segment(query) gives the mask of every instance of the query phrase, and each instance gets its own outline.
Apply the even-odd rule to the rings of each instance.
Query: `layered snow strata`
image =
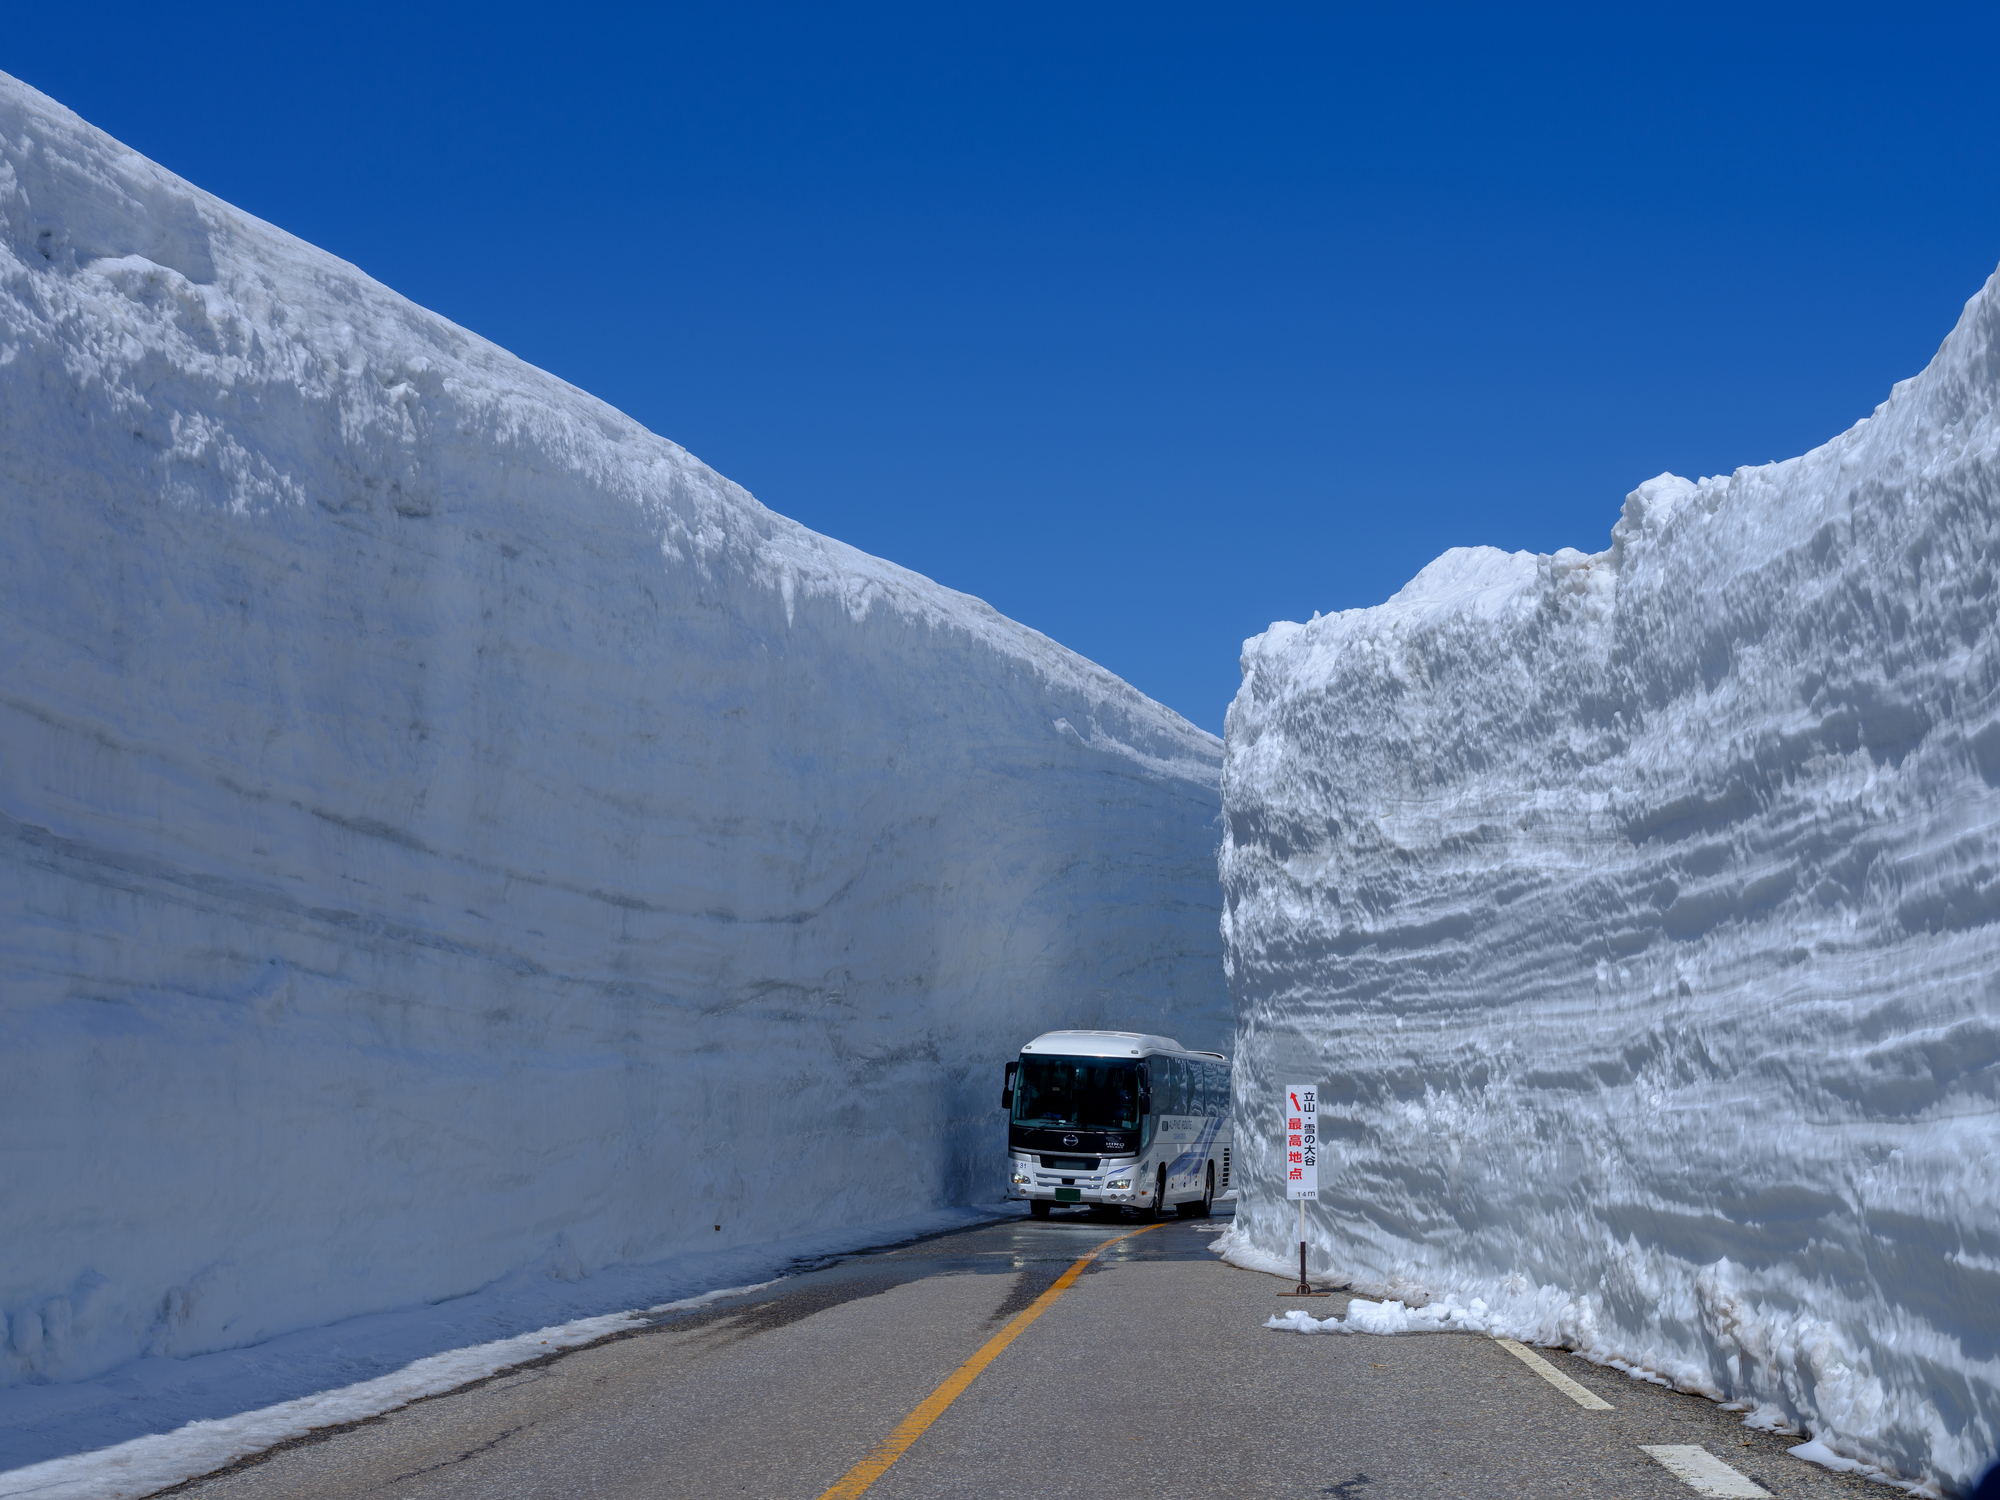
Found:
[[[1688,1389],[1761,1404],[1855,1458],[1945,1485],[1967,1481],[2000,1447],[2000,496],[2000,281],[1988,281],[1926,370],[1850,431],[1802,458],[1695,483],[1664,475],[1633,492],[1603,554],[1450,551],[1384,606],[1274,627],[1248,644],[1225,735],[1223,881],[1246,1173],[1234,1252],[1279,1263],[1296,1241],[1292,1208],[1280,1199],[1277,1116],[1258,1108],[1282,1076],[1324,1082],[1317,1256],[1381,1290],[1485,1298],[1492,1326],[1656,1370]]]
[[[33,90],[0,74],[0,1059],[0,1383],[81,1380],[136,1358],[228,1349],[360,1314],[460,1296],[531,1262],[558,1276],[891,1218],[1001,1194],[1000,1063],[1052,1025],[1142,1025],[1212,1048],[1228,1036],[1214,877],[1220,743],[1092,664],[980,603],[781,519],[668,440],[138,157]]]

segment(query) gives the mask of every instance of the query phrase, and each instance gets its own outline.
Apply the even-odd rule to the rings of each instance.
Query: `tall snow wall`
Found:
[[[2000,1447],[2000,478],[2000,278],[1976,296],[1928,369],[1842,436],[1801,458],[1695,483],[1662,475],[1628,497],[1605,553],[1449,551],[1383,606],[1276,626],[1247,643],[1225,734],[1224,937],[1237,1018],[1236,1081],[1246,1162],[1236,1253],[1281,1257],[1296,1240],[1265,1097],[1289,1077],[1322,1081],[1329,1104],[1314,1237],[1320,1262],[1389,1291],[1484,1297],[1511,1330],[1632,1363],[1811,1430],[1847,1456],[1949,1486],[1967,1481]]]
[[[548,1256],[568,1275],[1001,1195],[1000,1065],[1026,1037],[1055,1024],[1141,1024],[1211,1048],[1228,1039],[1214,872],[1220,743],[1094,665],[972,599],[801,528],[632,420],[141,159],[25,85],[0,75],[0,1048],[0,1383],[85,1379],[143,1354],[187,1355],[465,1292]]]

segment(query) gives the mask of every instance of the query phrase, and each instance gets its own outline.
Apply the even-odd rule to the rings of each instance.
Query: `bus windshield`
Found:
[[[1015,1083],[1013,1122],[1024,1125],[1077,1127],[1094,1130],[1129,1131],[1137,1128],[1139,1117],[1138,1067],[1135,1060],[1056,1057],[1023,1057]]]

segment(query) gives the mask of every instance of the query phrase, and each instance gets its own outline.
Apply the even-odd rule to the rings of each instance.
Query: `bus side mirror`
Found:
[[[1005,1066],[1005,1081],[1001,1098],[1001,1109],[1011,1111],[1014,1091],[1013,1086],[1018,1064],[1010,1063]]]

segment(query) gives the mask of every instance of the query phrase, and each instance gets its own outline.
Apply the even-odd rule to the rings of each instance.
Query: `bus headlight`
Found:
[[[1108,1181],[1105,1185],[1107,1191],[1122,1191],[1129,1190],[1132,1185],[1132,1180],[1129,1176]]]
[[[1015,1171],[1012,1175],[1012,1184],[1019,1186],[1026,1186],[1030,1185],[1030,1179],[1028,1175],[1019,1171]]]

